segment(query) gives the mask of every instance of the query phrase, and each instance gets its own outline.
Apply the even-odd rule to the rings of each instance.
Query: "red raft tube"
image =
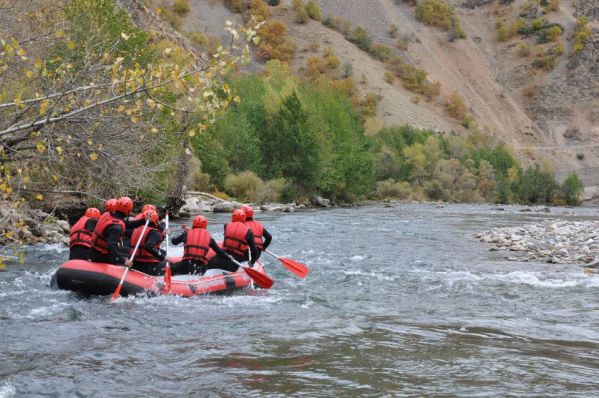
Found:
[[[172,275],[170,287],[166,285],[163,277],[153,276],[131,269],[127,275],[120,293],[123,296],[143,294],[152,295],[163,295],[168,294],[186,297],[209,294],[228,294],[234,291],[251,285],[252,279],[241,269],[233,273],[222,270],[213,269],[209,270],[202,276],[194,275]],[[113,294],[124,272],[125,267],[102,263],[98,263],[81,260],[69,260],[60,267],[53,278],[52,284],[63,290],[69,290],[89,295],[109,295]],[[258,261],[252,269],[267,275],[262,264]]]

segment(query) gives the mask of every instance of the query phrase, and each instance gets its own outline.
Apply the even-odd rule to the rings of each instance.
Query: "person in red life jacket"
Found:
[[[170,259],[165,256],[165,252],[159,248],[165,236],[159,228],[158,219],[158,215],[155,210],[148,209],[143,214],[144,218],[150,221],[143,234],[144,226],[140,226],[134,229],[131,238],[131,245],[129,257],[131,257],[138,242],[140,242],[138,250],[134,258],[132,269],[134,269],[150,275],[164,275],[166,262]]]
[[[115,212],[116,210],[117,203],[117,199],[111,198],[113,199],[110,199],[106,200],[105,205],[105,211],[111,213]]]
[[[85,260],[89,260],[90,249],[91,247],[92,234],[101,215],[100,211],[96,208],[88,208],[83,215],[70,229],[69,260],[80,259]]]
[[[119,242],[126,229],[124,220],[130,213],[133,208],[133,201],[127,197],[122,197],[117,200],[116,210],[112,213],[106,211],[99,219],[92,236],[90,256],[90,261],[120,265],[131,266],[132,262],[124,257],[119,251]]]
[[[236,209],[232,215],[232,222],[228,223],[224,225],[224,235],[222,248],[238,262],[250,260],[250,264],[252,267],[258,256],[258,252],[256,248],[254,236],[249,226],[245,224],[245,212],[241,209]]]
[[[133,218],[134,221],[145,219],[145,212],[149,210],[155,211],[157,215],[158,213],[158,211],[156,206],[152,204],[146,204],[142,207],[142,211]]]
[[[261,252],[268,248],[272,240],[272,236],[264,227],[261,223],[253,219],[254,215],[254,211],[252,207],[248,205],[243,205],[242,209],[244,212],[246,217],[245,224],[251,229],[253,234],[257,252],[256,260],[258,260],[261,254]]]
[[[182,261],[172,265],[173,274],[203,274],[206,270],[215,268],[227,270],[233,272],[237,270],[237,266],[230,261],[227,255],[217,244],[207,229],[208,221],[205,217],[200,215],[194,218],[191,230],[186,230],[178,236],[171,239],[172,245],[177,245],[184,242],[184,253]],[[214,254],[211,259],[209,253],[211,248]]]

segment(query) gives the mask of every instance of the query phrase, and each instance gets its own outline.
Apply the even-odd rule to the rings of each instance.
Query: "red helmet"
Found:
[[[158,223],[158,215],[156,211],[152,210],[147,210],[143,212],[144,219],[149,217],[150,222],[151,222],[157,225]]]
[[[155,205],[151,204],[145,204],[142,208],[142,213],[144,213],[148,210],[151,210],[157,213],[157,207]]]
[[[124,214],[127,216],[129,215],[133,208],[133,201],[128,197],[122,197],[117,200],[116,209],[116,211],[118,211]]]
[[[241,209],[236,209],[232,214],[232,221],[235,222],[244,222],[246,218],[246,216],[245,212]]]
[[[194,228],[199,228],[206,229],[208,224],[208,220],[204,216],[200,215],[193,219],[192,226]]]
[[[117,200],[113,198],[111,199],[106,200],[105,205],[105,210],[112,213],[112,212],[116,211],[117,204]]]
[[[253,219],[254,213],[254,212],[253,208],[249,205],[243,205],[241,209],[244,211],[246,218],[246,220],[250,220]]]
[[[85,212],[85,214],[83,214],[87,217],[94,218],[99,218],[101,215],[100,210],[96,208],[88,208]]]

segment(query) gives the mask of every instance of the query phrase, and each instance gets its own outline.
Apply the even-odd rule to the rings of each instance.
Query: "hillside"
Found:
[[[599,180],[593,171],[599,170],[599,67],[599,1],[564,0],[557,11],[546,10],[535,2],[524,0],[509,1],[469,0],[450,1],[467,38],[450,41],[447,32],[424,24],[415,17],[414,6],[404,1],[382,0],[319,0],[323,18],[334,16],[351,22],[352,27],[361,26],[367,30],[373,42],[384,44],[409,61],[428,72],[428,80],[441,82],[441,92],[435,100],[425,101],[404,88],[399,81],[386,82],[384,63],[375,59],[344,38],[342,34],[313,19],[304,24],[296,24],[292,2],[288,0],[272,8],[272,18],[287,23],[289,35],[296,44],[296,55],[291,63],[296,73],[301,73],[306,59],[330,47],[343,64],[351,65],[354,78],[363,94],[372,93],[380,95],[376,118],[388,126],[406,124],[448,132],[466,133],[459,120],[450,117],[445,110],[445,98],[454,92],[463,98],[469,112],[483,130],[503,140],[515,148],[524,163],[539,161],[554,166],[558,177],[576,171],[587,185],[599,185]],[[508,22],[524,15],[524,9],[529,13],[525,19],[541,18],[551,23],[559,23],[565,30],[560,38],[565,48],[552,70],[532,67],[534,56],[523,57],[518,54],[522,42],[535,47],[535,37],[517,36],[501,43],[495,38],[499,19]],[[222,27],[227,19],[241,21],[240,15],[233,13],[219,0],[196,0],[190,2],[190,11],[185,17],[181,30],[185,32],[197,31],[223,37]],[[572,36],[580,15],[587,15],[593,34],[583,51],[569,57],[573,44]],[[170,6],[170,1],[147,1],[151,7]],[[390,37],[389,31],[394,24],[398,29],[394,39]],[[398,37],[405,42],[407,48],[397,49]]]

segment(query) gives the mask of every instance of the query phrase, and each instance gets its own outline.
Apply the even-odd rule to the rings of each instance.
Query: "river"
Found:
[[[230,296],[123,298],[112,304],[105,298],[87,298],[49,288],[50,277],[68,253],[54,246],[29,249],[25,266],[11,265],[0,277],[0,397],[261,397],[502,396],[599,396],[599,276],[582,273],[582,267],[505,260],[514,253],[492,252],[473,235],[486,229],[560,217],[573,220],[598,218],[595,210],[555,208],[549,213],[521,213],[516,206],[500,211],[491,206],[453,205],[441,208],[425,204],[397,204],[292,213],[256,214],[274,236],[273,252],[307,263],[312,271],[305,280],[298,279],[272,258],[263,258],[275,284],[271,290],[241,291]],[[227,215],[209,214],[209,230],[220,233]]]

